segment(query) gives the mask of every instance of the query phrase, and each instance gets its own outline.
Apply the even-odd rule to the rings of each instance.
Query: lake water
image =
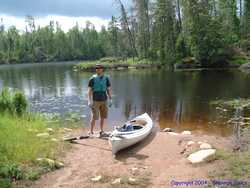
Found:
[[[109,112],[109,118],[105,126],[110,129],[115,125],[118,125],[130,118],[145,112],[149,113],[160,128],[171,127],[178,131],[187,130],[195,131],[198,133],[203,133],[224,136],[232,135],[232,128],[225,122],[232,116],[232,112],[219,110],[209,104],[209,102],[217,99],[227,99],[243,97],[249,97],[250,93],[249,85],[250,81],[250,76],[237,70],[217,71],[200,71],[178,72],[170,72],[166,70],[146,70],[107,71],[110,77],[113,89],[113,106]],[[73,113],[80,114],[83,124],[87,125],[90,115],[90,111],[87,106],[87,86],[88,80],[92,73],[81,73],[72,71],[74,63],[47,63],[45,64],[33,64],[4,66],[0,66],[0,88],[7,87],[20,89],[28,98],[30,102],[30,110],[35,112],[68,114]]]

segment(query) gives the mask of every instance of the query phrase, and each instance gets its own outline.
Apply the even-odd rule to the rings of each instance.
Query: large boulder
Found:
[[[215,149],[204,149],[206,150],[201,150],[196,152],[189,155],[187,159],[188,159],[190,163],[195,164],[196,164],[212,160],[214,158],[216,151]]]

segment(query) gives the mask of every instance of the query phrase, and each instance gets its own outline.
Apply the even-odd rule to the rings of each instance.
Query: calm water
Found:
[[[152,116],[154,120],[161,128],[168,127],[174,127],[177,131],[186,130],[198,131],[196,132],[225,136],[232,134],[232,129],[225,122],[232,116],[232,112],[216,110],[214,106],[209,105],[210,101],[218,99],[226,99],[242,97],[249,97],[250,93],[249,85],[250,81],[250,76],[239,71],[207,71],[185,72],[170,72],[163,70],[131,70],[127,71],[106,72],[110,75],[113,88],[114,99],[113,100],[114,104],[110,111],[110,115],[106,126],[109,128],[141,113],[148,112]],[[88,123],[90,112],[87,106],[87,86],[88,80],[92,73],[80,73],[72,71],[73,63],[56,64],[43,64],[0,66],[0,88],[4,87],[17,88],[23,91],[31,103],[30,110],[45,113],[58,113],[62,114],[71,113],[76,113],[81,115],[83,122]]]

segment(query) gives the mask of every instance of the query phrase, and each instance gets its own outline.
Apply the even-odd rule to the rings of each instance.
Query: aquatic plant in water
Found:
[[[215,105],[226,108],[234,108],[232,109],[241,108],[250,109],[250,99],[246,99],[240,98],[239,99],[225,100],[218,100],[210,102],[211,105]]]

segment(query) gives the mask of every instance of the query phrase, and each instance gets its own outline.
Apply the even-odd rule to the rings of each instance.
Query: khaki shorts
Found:
[[[108,115],[108,110],[107,101],[93,101],[92,111],[92,115],[94,120],[98,120],[99,119],[99,115],[100,113],[100,117],[103,119],[106,119]]]

